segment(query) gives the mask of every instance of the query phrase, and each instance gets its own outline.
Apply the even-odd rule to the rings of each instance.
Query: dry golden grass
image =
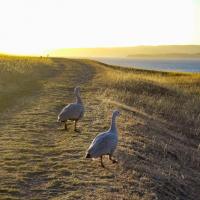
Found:
[[[109,68],[105,68],[104,74],[102,80],[104,82],[107,89],[104,93],[105,97],[107,97],[113,100],[118,101],[137,108],[151,115],[156,115],[157,117],[161,117],[169,121],[179,127],[182,132],[188,136],[195,137],[199,138],[200,134],[200,114],[199,110],[200,106],[200,74],[186,73],[161,72],[149,71],[134,69],[127,69],[111,66]]]
[[[197,124],[193,127],[189,122],[192,115],[197,115],[197,111],[192,108],[198,104],[199,84],[199,75],[152,72],[138,70],[122,69],[87,60],[73,60],[57,58],[32,58],[6,57],[4,61],[4,66],[9,63],[10,70],[17,72],[8,74],[3,84],[8,84],[10,79],[10,86],[2,87],[1,91],[7,90],[9,97],[3,96],[1,98],[10,100],[10,103],[3,105],[0,114],[7,113],[0,121],[0,199],[54,199],[58,200],[69,199],[91,199],[100,200],[105,199],[164,200],[191,199],[195,200],[199,199],[200,175],[199,135],[198,131],[192,133],[192,129],[196,130],[199,122],[195,119]],[[119,161],[119,165],[114,165],[105,159],[106,169],[101,168],[99,161],[89,161],[84,158],[86,149],[97,133],[108,129],[112,110],[116,108],[120,109],[122,114],[118,119],[119,137],[119,144],[115,155]],[[74,100],[73,90],[78,84],[81,88],[81,95],[85,104],[86,114],[79,124],[81,133],[75,133],[72,126],[67,133],[56,122],[57,115],[63,106]],[[184,102],[186,111],[190,116],[183,115],[182,107]],[[19,63],[15,71],[12,63]],[[14,101],[17,106],[10,111]],[[24,69],[20,69],[20,65],[25,65]],[[25,103],[20,103],[23,98]],[[191,131],[186,134],[186,129]],[[4,71],[4,75],[9,73]]]
[[[121,142],[118,151],[118,156],[121,161],[121,170],[118,176],[127,183],[122,186],[126,188],[123,192],[123,197],[129,199],[198,199],[200,194],[199,191],[200,175],[199,171],[200,163],[199,147],[200,141],[200,115],[199,111],[200,103],[200,74],[180,73],[171,73],[150,71],[134,69],[126,69],[95,62],[91,61],[84,61],[90,65],[95,66],[98,72],[96,79],[96,83],[99,87],[99,98],[109,106],[116,107],[124,111],[119,124],[121,132]]]

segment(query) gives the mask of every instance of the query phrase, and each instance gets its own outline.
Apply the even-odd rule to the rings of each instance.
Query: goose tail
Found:
[[[61,122],[61,120],[60,116],[58,116],[57,121],[57,122]]]
[[[88,153],[87,152],[85,158],[91,158],[91,155]]]

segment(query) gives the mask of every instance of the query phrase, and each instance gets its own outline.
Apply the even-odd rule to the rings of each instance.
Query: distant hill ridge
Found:
[[[138,54],[128,55],[128,57],[198,57],[196,58],[200,57],[200,53],[193,53],[195,54],[189,53],[171,53],[169,54],[161,53],[159,54]]]
[[[50,52],[49,53],[50,56],[69,57],[118,57],[147,56],[195,56],[199,57],[200,55],[200,45],[162,45],[160,46],[145,46],[125,47],[121,47],[101,48],[67,48],[54,50]]]

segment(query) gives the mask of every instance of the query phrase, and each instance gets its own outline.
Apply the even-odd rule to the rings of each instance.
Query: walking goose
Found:
[[[101,166],[104,167],[103,160],[103,156],[105,155],[109,155],[109,159],[114,163],[117,163],[117,160],[113,159],[112,156],[117,146],[118,140],[118,133],[116,125],[116,117],[120,115],[119,111],[115,110],[112,115],[112,118],[111,125],[108,131],[106,132],[101,133],[96,136],[89,147],[86,153],[86,158],[95,158],[100,157],[101,162]]]
[[[64,107],[58,116],[58,122],[64,122],[65,126],[65,130],[67,130],[67,121],[70,120],[75,122],[74,126],[74,130],[77,131],[76,125],[77,125],[78,120],[79,120],[83,117],[84,113],[84,108],[82,100],[80,96],[80,88],[78,87],[77,86],[74,90],[74,92],[76,96],[76,102],[74,103],[72,103]]]

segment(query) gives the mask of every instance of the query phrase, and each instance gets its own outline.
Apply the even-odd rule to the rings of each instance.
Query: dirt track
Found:
[[[0,199],[50,199],[54,197],[56,199],[62,198],[77,199],[92,195],[94,190],[108,191],[117,190],[116,185],[113,181],[115,175],[100,168],[98,162],[92,163],[84,159],[85,152],[92,139],[97,132],[105,128],[100,126],[102,122],[98,120],[103,116],[103,112],[99,117],[100,110],[96,110],[98,107],[99,101],[95,99],[95,93],[93,100],[91,95],[95,89],[91,87],[91,84],[94,73],[93,69],[86,65],[71,61],[66,62],[58,61],[60,66],[58,75],[45,83],[43,90],[38,93],[29,100],[30,102],[25,104],[22,108],[16,108],[12,115],[8,115],[1,121],[0,138],[0,174],[1,178],[0,185]],[[63,128],[56,122],[58,113],[64,105],[74,100],[73,88],[77,85],[80,85],[83,99],[86,105],[86,114],[84,120],[78,124],[82,133],[77,133],[73,131],[73,127],[67,132],[62,130]],[[94,117],[92,113],[95,113]],[[109,125],[107,121],[106,125]]]

